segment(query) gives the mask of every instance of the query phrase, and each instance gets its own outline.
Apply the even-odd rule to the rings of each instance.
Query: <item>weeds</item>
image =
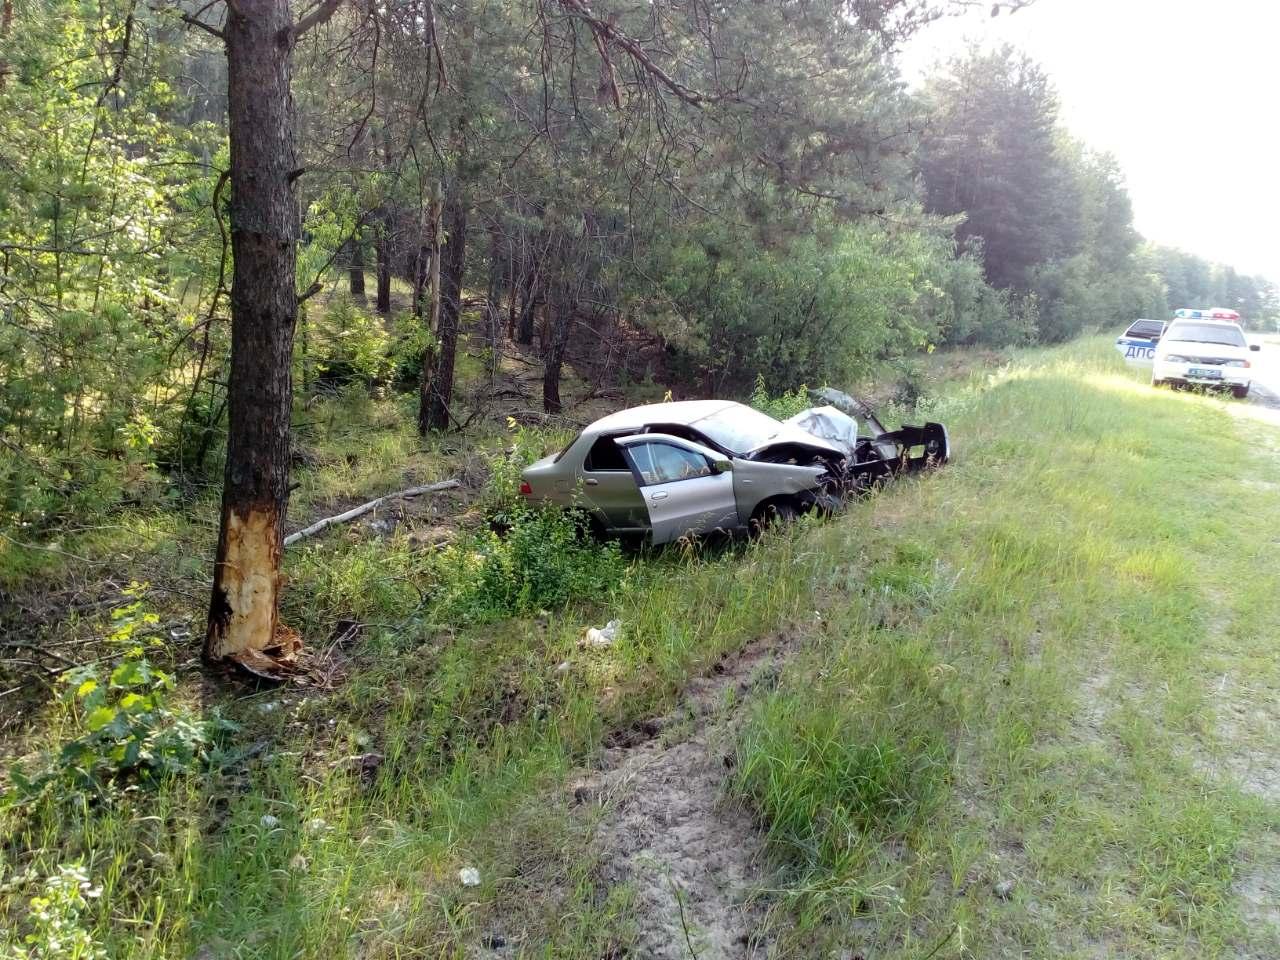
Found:
[[[2,960],[105,960],[107,954],[84,927],[82,915],[91,901],[101,895],[101,888],[93,886],[82,866],[63,866],[58,867],[58,872],[46,879],[41,893],[31,898],[28,907],[27,923],[29,930],[19,941],[11,939],[11,932],[0,933],[0,947],[3,951]]]
[[[25,808],[48,796],[61,803],[75,803],[82,794],[100,800],[127,781],[148,784],[193,771],[210,760],[219,741],[236,728],[216,713],[201,719],[170,707],[167,700],[174,683],[170,675],[156,668],[136,650],[105,675],[92,666],[68,673],[66,702],[72,707],[72,724],[80,733],[61,745],[35,774],[16,765],[10,770],[11,788],[2,798],[5,805]]]
[[[757,374],[753,390],[748,402],[750,406],[779,420],[785,420],[812,406],[812,402],[808,396],[808,388],[803,384],[792,390],[773,395],[769,393],[763,374]]]
[[[523,613],[559,609],[571,603],[605,603],[623,582],[628,565],[616,543],[595,543],[585,533],[572,513],[519,509],[503,515],[510,526],[503,537],[488,530],[465,538],[441,552],[433,567],[436,581],[431,614],[440,621],[452,623],[483,623]]]
[[[1240,748],[1221,689],[1237,691],[1252,751],[1271,756],[1280,583],[1270,563],[1280,470],[1243,440],[1218,400],[1153,392],[1119,372],[1103,347],[1073,345],[979,372],[926,405],[952,428],[957,460],[943,472],[906,481],[851,507],[846,516],[750,543],[624,555],[580,538],[572,517],[525,512],[515,487],[520,465],[548,449],[547,438],[506,432],[484,505],[496,528],[459,528],[450,543],[423,548],[404,537],[331,536],[289,554],[288,621],[323,639],[339,618],[363,622],[346,682],[331,692],[282,692],[232,705],[233,717],[269,746],[230,777],[162,777],[135,802],[4,820],[5,858],[35,880],[0,890],[8,926],[26,936],[31,886],[81,858],[103,895],[76,904],[75,924],[113,957],[238,954],[247,957],[461,955],[497,932],[515,954],[571,959],[625,952],[638,918],[626,888],[607,887],[568,812],[563,779],[592,760],[607,732],[670,709],[688,679],[750,640],[792,624],[796,652],[773,691],[747,703],[726,786],[755,813],[774,855],[767,884],[778,956],[825,956],[840,950],[892,958],[999,956],[1272,957],[1278,937],[1241,921],[1241,871],[1277,871],[1262,841],[1280,827],[1273,800],[1243,795],[1220,752]],[[386,490],[403,473],[439,475],[438,449],[425,450],[387,402],[356,411],[384,425],[373,437],[345,429],[348,399],[316,403],[317,466],[301,474],[300,503]],[[133,519],[177,570],[197,570],[180,518],[166,514]],[[101,637],[123,629],[131,646],[157,630],[145,606],[99,621]],[[39,721],[63,743],[87,733],[82,701]],[[612,646],[579,647],[583,627],[616,618],[625,626]],[[1246,496],[1251,521],[1224,525],[1203,507]],[[62,544],[68,552],[124,552],[105,535]],[[179,690],[162,692],[162,708],[194,720]],[[460,887],[462,865],[479,869],[481,886]],[[103,671],[108,707],[122,700]]]

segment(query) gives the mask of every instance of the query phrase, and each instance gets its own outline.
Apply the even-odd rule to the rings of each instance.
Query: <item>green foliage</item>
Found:
[[[988,280],[997,288],[1024,287],[1029,271],[1040,263],[1071,256],[1080,250],[1080,194],[1071,167],[1057,140],[1057,98],[1044,71],[1008,46],[988,54],[975,47],[965,57],[952,60],[944,71],[931,78],[924,97],[937,119],[920,147],[929,210],[943,215],[964,217],[956,231],[961,241],[982,254]]]
[[[384,321],[374,313],[357,305],[346,295],[334,299],[325,310],[318,310],[314,320],[309,318],[304,355],[299,361],[310,369],[308,379],[338,384],[359,380],[370,384],[388,378],[396,364],[392,337],[387,331]]]
[[[768,392],[763,374],[758,374],[753,390],[748,402],[750,406],[779,420],[786,420],[813,405],[807,393],[808,388],[806,384],[802,384],[794,389],[773,396]]]
[[[843,224],[773,243],[708,225],[673,238],[649,273],[662,278],[658,299],[650,305],[648,322],[661,331],[675,353],[678,374],[712,393],[748,388],[759,373],[773,390],[787,390],[805,382],[841,382],[867,375],[882,358],[925,348],[938,334],[936,322],[925,307],[936,290],[932,277],[940,263],[951,256],[948,242],[921,232],[890,233],[871,226]]]
[[[616,543],[598,543],[588,533],[580,515],[572,511],[531,509],[517,491],[521,466],[542,454],[544,439],[541,433],[513,426],[514,447],[491,461],[492,471],[483,502],[490,519],[490,527],[458,529],[451,539],[432,549],[417,549],[405,540],[366,541],[335,554],[321,543],[297,552],[293,575],[312,584],[314,592],[306,608],[295,617],[303,623],[320,614],[376,620],[418,618],[427,622],[451,626],[490,622],[541,610],[557,610],[575,603],[607,603],[627,580],[629,564]]]
[[[46,758],[44,766],[33,773],[16,766],[11,771],[11,787],[4,796],[4,805],[24,807],[51,793],[62,803],[84,794],[99,799],[124,782],[153,785],[169,777],[191,772],[213,758],[219,739],[236,728],[217,714],[197,719],[184,709],[170,706],[169,699],[174,686],[172,676],[153,666],[136,646],[118,665],[105,674],[93,665],[72,671],[65,676],[66,692],[64,700],[71,709],[71,721],[77,733]],[[120,610],[113,639],[127,642],[138,626],[154,615],[139,614],[138,601]]]
[[[10,941],[7,934],[0,934],[1,960],[105,960],[107,953],[84,927],[82,917],[89,905],[88,901],[101,896],[101,888],[93,886],[83,867],[78,865],[59,865],[57,873],[46,878],[41,893],[31,898],[28,905],[27,923],[28,931],[20,941]]]
[[[544,431],[532,429],[519,423],[513,418],[508,418],[507,423],[510,446],[498,455],[487,457],[489,475],[484,489],[482,502],[488,513],[500,522],[505,522],[508,515],[518,513],[527,503],[519,492],[521,472],[528,466],[545,455],[550,450],[562,450],[574,437],[567,431]]]
[[[574,514],[554,509],[538,510],[521,509],[507,514],[508,529],[501,535],[491,530],[467,536],[442,551],[433,567],[432,618],[448,623],[482,623],[545,609],[560,609],[572,602],[605,603],[623,583],[628,565],[617,543],[597,543],[588,536]]]

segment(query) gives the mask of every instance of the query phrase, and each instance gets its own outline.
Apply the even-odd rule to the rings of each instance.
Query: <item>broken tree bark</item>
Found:
[[[244,0],[227,6],[225,36],[228,65],[228,106],[232,193],[231,234],[234,271],[231,294],[232,342],[228,398],[228,446],[212,595],[203,656],[210,661],[251,657],[276,645],[282,528],[287,504],[292,387],[290,370],[297,310],[295,276],[299,218],[292,183],[297,168],[290,80],[294,27],[288,0]]]
[[[354,520],[387,502],[399,499],[407,499],[429,493],[458,488],[462,485],[456,478],[432,484],[410,488],[375,499],[338,515],[325,518],[284,538],[283,543],[285,547],[291,546],[299,541],[315,535],[332,526]]]

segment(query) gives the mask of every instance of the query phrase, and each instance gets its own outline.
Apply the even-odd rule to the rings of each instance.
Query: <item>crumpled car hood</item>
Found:
[[[847,455],[851,456],[855,455],[858,442],[858,424],[854,418],[831,405],[826,405],[807,409],[786,420],[786,424],[802,430],[809,434],[834,446]]]
[[[760,452],[779,445],[790,444],[805,446],[838,455],[846,455],[848,451],[831,442],[813,434],[789,421],[783,423],[783,428],[763,443],[751,449],[746,454],[749,459]]]

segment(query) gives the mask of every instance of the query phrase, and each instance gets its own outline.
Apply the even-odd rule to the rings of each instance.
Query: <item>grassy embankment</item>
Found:
[[[751,701],[724,800],[748,804],[776,852],[772,913],[783,951],[797,955],[936,956],[1275,956],[1280,950],[1274,894],[1280,887],[1275,631],[1280,619],[1280,576],[1274,531],[1280,528],[1280,433],[1219,400],[1151,390],[1123,370],[1106,346],[1093,342],[1027,355],[947,384],[927,412],[951,426],[957,462],[941,473],[884,491],[834,521],[744,547],[636,557],[606,583],[589,581],[597,601],[495,620],[471,603],[441,604],[435,583],[457,584],[410,538],[337,533],[290,555],[289,617],[317,647],[339,619],[365,623],[330,691],[212,693],[191,680],[181,687],[188,702],[223,700],[255,754],[221,775],[170,780],[156,794],[103,807],[47,807],[5,818],[10,863],[3,896],[17,933],[37,878],[78,860],[102,894],[87,901],[78,922],[114,956],[450,956],[477,945],[495,917],[522,935],[507,952],[562,957],[617,955],[631,936],[628,890],[601,890],[588,829],[562,785],[611,731],[670,706],[687,678],[751,639],[787,626],[804,638],[776,689]],[[385,409],[382,431],[326,440],[326,463],[303,475],[302,505],[338,488],[361,494],[417,458],[416,480],[442,469],[443,451],[421,452]],[[124,521],[148,526],[148,557],[194,591],[204,572],[194,545],[210,520],[160,513]],[[626,628],[609,649],[579,649],[581,628],[617,616]],[[31,736],[55,739],[70,733],[67,713],[50,707]],[[571,577],[621,566],[605,554],[564,568]],[[61,547],[91,558],[101,531]],[[353,466],[330,453],[343,442],[360,447]],[[460,866],[478,869],[479,886],[460,885]],[[166,620],[184,606],[161,595]]]

